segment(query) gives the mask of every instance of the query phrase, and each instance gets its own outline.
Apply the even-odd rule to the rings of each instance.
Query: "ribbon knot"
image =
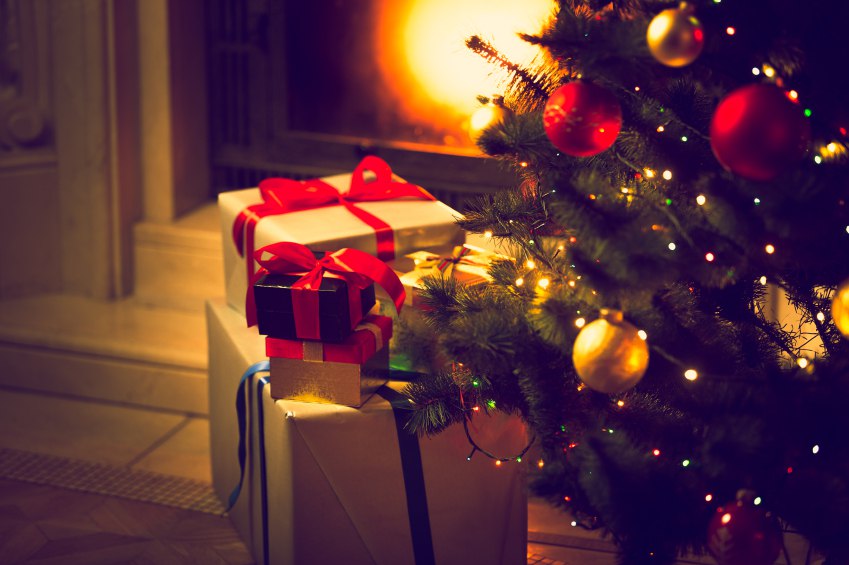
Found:
[[[255,251],[254,258],[261,266],[253,275],[246,298],[246,311],[249,327],[256,324],[256,308],[253,284],[266,274],[296,275],[300,277],[290,286],[296,334],[301,339],[320,339],[319,310],[319,299],[318,290],[326,272],[346,281],[348,289],[348,300],[351,328],[362,319],[362,307],[359,292],[373,283],[380,285],[388,293],[400,313],[405,297],[405,289],[396,274],[382,261],[362,251],[347,248],[325,254],[318,259],[307,246],[293,242],[278,242]]]

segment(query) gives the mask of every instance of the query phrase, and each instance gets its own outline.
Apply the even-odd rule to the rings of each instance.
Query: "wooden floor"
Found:
[[[226,518],[204,513],[102,495],[77,492],[61,488],[0,479],[0,563],[7,565],[22,563],[33,564],[91,565],[120,563],[137,564],[179,564],[186,563],[244,565],[253,563],[252,557]]]

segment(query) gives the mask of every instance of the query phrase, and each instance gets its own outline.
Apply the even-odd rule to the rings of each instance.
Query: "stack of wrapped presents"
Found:
[[[213,483],[233,523],[258,563],[307,564],[526,563],[527,509],[523,464],[497,465],[487,457],[469,458],[470,445],[465,427],[457,425],[434,437],[412,435],[405,425],[413,408],[400,392],[406,384],[393,380],[391,365],[393,326],[403,309],[416,309],[421,278],[430,274],[452,275],[465,284],[486,283],[490,253],[468,245],[455,221],[459,214],[419,187],[401,180],[377,157],[366,157],[353,173],[312,180],[266,179],[258,187],[219,194],[227,302],[208,302],[210,418]],[[517,417],[476,415],[469,423],[478,441],[516,452],[527,442],[524,426]]]

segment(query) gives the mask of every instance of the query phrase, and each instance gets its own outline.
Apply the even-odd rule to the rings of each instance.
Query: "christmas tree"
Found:
[[[501,243],[516,260],[495,261],[490,270],[492,284],[465,286],[440,276],[425,279],[423,320],[409,320],[402,341],[415,359],[432,367],[427,376],[406,389],[415,407],[411,427],[428,435],[492,409],[522,415],[541,453],[531,465],[533,491],[568,510],[580,527],[601,529],[618,544],[621,563],[669,563],[688,552],[710,552],[719,563],[756,565],[774,562],[781,550],[781,529],[799,531],[830,564],[849,563],[849,344],[849,181],[848,44],[842,31],[849,19],[847,3],[746,0],[700,0],[685,4],[648,0],[563,0],[542,32],[522,37],[548,54],[536,67],[520,67],[499,54],[497,46],[473,36],[467,46],[510,74],[501,99],[495,100],[500,118],[479,136],[481,150],[520,173],[521,185],[485,198],[466,212],[461,226]],[[798,324],[778,320],[767,311],[777,296],[793,305]]]

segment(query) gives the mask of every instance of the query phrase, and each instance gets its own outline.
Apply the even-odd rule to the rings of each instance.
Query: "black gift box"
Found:
[[[293,340],[304,339],[296,335],[293,310],[291,286],[301,277],[296,275],[265,274],[254,285],[254,289],[258,328],[261,335]],[[319,287],[319,311],[320,341],[330,343],[342,342],[353,332],[352,325],[350,318],[347,283],[341,279],[324,276]],[[360,291],[362,307],[362,316],[366,315],[376,304],[374,283]]]

